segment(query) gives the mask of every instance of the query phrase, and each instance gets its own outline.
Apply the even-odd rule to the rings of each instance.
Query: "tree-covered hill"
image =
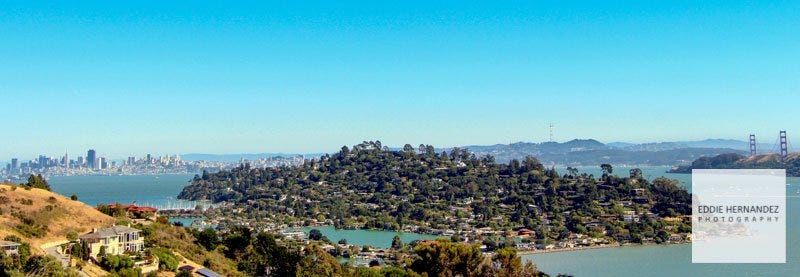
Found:
[[[791,153],[785,159],[777,154],[767,154],[752,156],[746,156],[733,153],[728,153],[710,157],[703,157],[696,160],[689,166],[680,166],[670,171],[674,173],[691,173],[692,169],[786,169],[787,176],[796,177],[800,177],[800,153]]]
[[[214,173],[204,172],[180,193],[179,198],[195,200],[204,199],[232,204],[247,218],[269,220],[285,223],[305,219],[330,220],[340,227],[363,227],[375,229],[398,229],[409,224],[426,228],[459,230],[484,227],[502,229],[523,226],[537,230],[537,236],[559,238],[575,233],[613,235],[630,229],[647,228],[633,224],[666,216],[690,214],[690,195],[673,180],[658,179],[652,184],[641,177],[641,171],[633,170],[623,178],[614,175],[611,165],[603,165],[605,173],[602,177],[582,174],[571,168],[564,176],[544,167],[534,156],[521,161],[513,160],[507,164],[497,164],[491,156],[477,157],[465,150],[453,149],[448,153],[436,153],[431,145],[405,146],[402,150],[390,151],[377,142],[363,142],[351,148],[344,147],[337,153],[307,162],[300,167],[254,168],[244,165],[229,171]],[[622,220],[625,215],[636,217],[635,223]]]

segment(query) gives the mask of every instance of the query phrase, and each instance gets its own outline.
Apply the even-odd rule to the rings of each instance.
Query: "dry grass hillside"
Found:
[[[113,218],[98,211],[94,208],[83,203],[49,191],[40,189],[27,189],[23,187],[7,185],[0,185],[0,238],[13,234],[30,243],[34,251],[40,252],[40,245],[50,242],[66,240],[67,234],[71,231],[81,234],[91,231],[91,229],[109,226],[116,222]]]

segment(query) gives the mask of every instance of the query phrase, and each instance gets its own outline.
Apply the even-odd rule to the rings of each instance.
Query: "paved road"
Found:
[[[58,260],[61,261],[63,267],[69,267],[70,256],[66,254],[63,254],[59,253],[59,250],[60,246],[54,246],[45,248],[44,249],[48,255],[55,257],[57,261]]]

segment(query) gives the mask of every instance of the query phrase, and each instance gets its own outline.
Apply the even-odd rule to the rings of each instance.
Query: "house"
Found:
[[[17,254],[18,254],[18,249],[21,244],[14,242],[2,240],[0,240],[0,248],[6,255]]]
[[[95,229],[91,232],[80,236],[80,243],[86,243],[89,247],[91,257],[96,258],[101,251],[110,255],[119,255],[128,252],[139,252],[144,250],[144,240],[140,230],[126,226],[115,226],[109,228],[99,229]]]
[[[639,216],[637,215],[635,211],[625,211],[624,215],[623,216],[623,220],[626,222],[639,222],[640,220]]]
[[[158,213],[158,209],[153,207],[145,206],[138,206],[134,204],[124,205],[126,204],[111,204],[107,206],[113,210],[118,206],[126,211],[128,217],[135,218],[153,218],[157,217]]]

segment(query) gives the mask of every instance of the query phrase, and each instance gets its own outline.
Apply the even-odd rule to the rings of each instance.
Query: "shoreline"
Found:
[[[634,246],[666,246],[686,244],[691,244],[691,242],[682,242],[678,243],[660,244],[655,243],[651,243],[637,244],[629,243],[623,244],[617,243],[613,244],[599,245],[583,247],[563,248],[559,248],[547,250],[518,250],[516,254],[521,255],[546,254],[550,253],[567,252],[598,249],[611,248],[618,248]]]

